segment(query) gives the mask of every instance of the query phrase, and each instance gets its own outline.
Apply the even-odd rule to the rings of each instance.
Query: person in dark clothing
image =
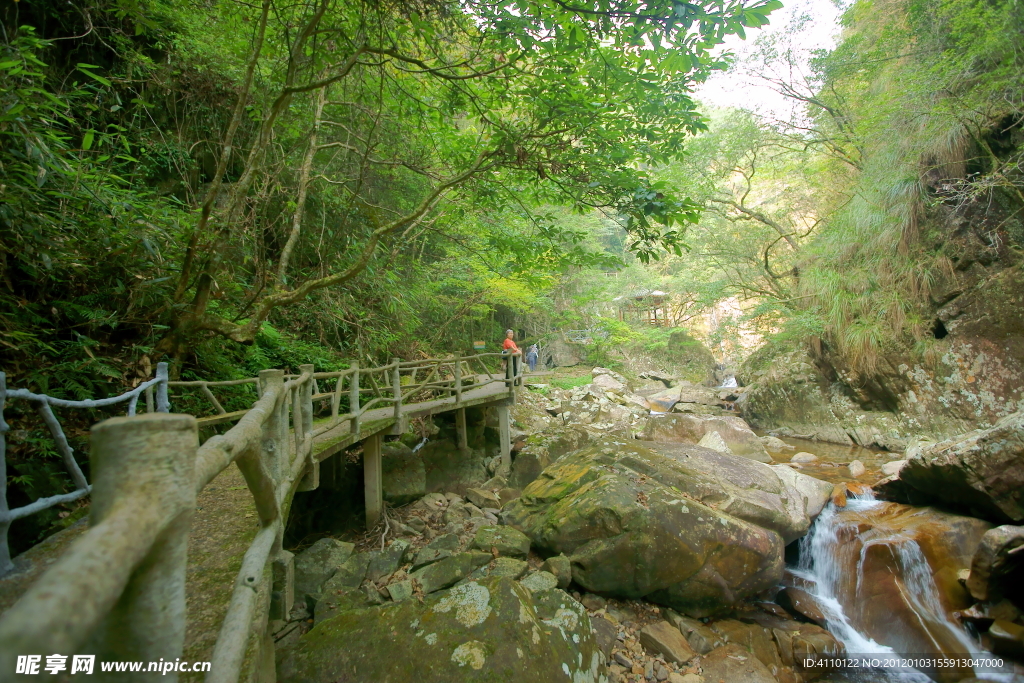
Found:
[[[531,373],[535,372],[539,354],[538,346],[535,344],[530,346],[526,354],[525,358]]]

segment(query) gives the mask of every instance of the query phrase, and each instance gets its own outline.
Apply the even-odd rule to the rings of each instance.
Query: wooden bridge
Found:
[[[32,654],[44,661],[55,653],[96,655],[96,661],[175,662],[182,657],[186,632],[186,577],[204,578],[188,570],[190,535],[198,499],[210,500],[204,489],[234,463],[243,478],[260,524],[243,557],[210,659],[212,666],[205,681],[273,681],[273,642],[269,624],[287,618],[293,603],[293,557],[281,545],[293,494],[318,488],[320,462],[362,441],[367,526],[372,527],[382,514],[381,437],[406,432],[410,419],[455,410],[459,449],[467,449],[466,408],[492,405],[498,414],[503,469],[510,465],[509,408],[515,400],[521,364],[511,362],[501,371],[489,369],[503,354],[481,354],[456,358],[393,362],[381,367],[361,368],[354,362],[344,371],[316,372],[312,365],[301,366],[297,375],[267,369],[254,378],[221,382],[166,380],[166,372],[130,393],[129,417],[112,418],[93,426],[91,437],[92,504],[89,529],[76,539],[0,618],[0,680],[20,680],[16,673]],[[215,414],[198,417],[167,412],[167,389],[200,391]],[[247,385],[255,389],[257,399],[250,409],[228,412],[213,392]],[[6,388],[0,372],[0,408],[13,396],[54,405],[74,403]],[[178,680],[177,670],[133,673],[129,680]],[[0,526],[4,532],[15,516],[0,495]],[[232,422],[234,426],[199,443],[200,428],[223,429]],[[128,680],[123,673],[104,673],[96,664],[95,679]],[[149,413],[133,415],[136,403],[144,392]],[[7,426],[0,419],[0,437]]]

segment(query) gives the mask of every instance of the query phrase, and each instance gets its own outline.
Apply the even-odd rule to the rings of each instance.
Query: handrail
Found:
[[[169,412],[168,391],[168,363],[158,363],[155,377],[118,396],[101,399],[70,400],[57,398],[20,389],[7,389],[5,372],[0,371],[0,577],[14,569],[7,538],[11,522],[57,505],[75,501],[89,494],[91,488],[76,460],[59,421],[52,410],[52,406],[67,408],[99,408],[128,402],[127,414],[134,417],[139,396],[145,393],[149,412]],[[35,402],[37,411],[49,430],[62,457],[65,466],[75,485],[75,491],[38,499],[27,505],[13,509],[9,508],[6,493],[6,437],[9,427],[2,416],[8,398],[17,398]],[[154,406],[153,393],[156,386],[156,400]]]
[[[185,624],[185,559],[190,519],[198,493],[234,462],[242,472],[256,507],[261,527],[244,556],[215,647],[207,682],[237,682],[250,640],[252,618],[258,605],[257,594],[269,562],[288,564],[290,555],[282,549],[285,510],[290,498],[316,470],[314,439],[348,420],[352,436],[359,437],[362,417],[376,405],[393,406],[396,421],[417,408],[410,400],[426,391],[455,395],[454,408],[462,404],[464,388],[504,382],[513,398],[522,373],[522,364],[506,363],[504,378],[489,374],[468,384],[463,372],[478,356],[411,362],[396,360],[378,368],[360,368],[357,363],[341,372],[316,373],[312,365],[301,365],[299,374],[286,376],[282,370],[265,370],[256,378],[220,382],[167,380],[165,363],[158,365],[158,376],[118,398],[124,400],[156,386],[159,406],[167,410],[166,387],[199,388],[222,414],[223,408],[209,388],[255,383],[259,397],[230,429],[199,444],[197,418],[186,415],[151,414],[107,420],[92,427],[92,457],[95,485],[91,528],[33,584],[17,604],[0,617],[0,671],[11,670],[18,655],[77,651],[87,640],[112,660],[172,661],[182,653]],[[0,437],[7,428],[1,414],[7,395],[48,404],[47,397],[20,390],[5,391],[4,375],[0,372]],[[314,401],[331,400],[332,418],[314,430]],[[374,396],[362,404],[360,378],[370,377]],[[428,370],[422,381],[402,385],[402,373]],[[319,394],[315,388],[316,379],[336,379],[333,390]],[[278,602],[272,618],[286,618],[291,606]],[[377,387],[372,375],[390,372],[390,380]],[[339,402],[346,393],[350,410],[342,414]],[[273,590],[286,596],[289,592],[275,583]],[[13,512],[2,508],[9,526]],[[66,605],[76,605],[71,617]],[[480,354],[508,358],[506,354]]]

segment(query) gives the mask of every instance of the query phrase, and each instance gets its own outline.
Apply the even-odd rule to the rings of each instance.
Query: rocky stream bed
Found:
[[[732,409],[741,389],[707,389],[656,374],[632,389],[617,373],[595,367],[593,384],[564,391],[539,382],[527,387],[515,409],[515,456],[509,472],[485,449],[451,455],[439,443],[415,453],[412,439],[390,443],[385,454],[385,495],[392,504],[383,527],[353,543],[323,536],[295,557],[296,608],[277,630],[278,678],[283,681],[416,681],[571,681],[723,683],[1024,680],[1023,528],[1024,454],[1021,413],[1003,419],[992,429],[900,454],[756,433]],[[853,672],[841,666],[808,666],[807,658],[852,655],[989,655],[1005,661],[999,673],[963,666]]]

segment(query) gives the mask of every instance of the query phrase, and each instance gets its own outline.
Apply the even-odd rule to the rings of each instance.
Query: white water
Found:
[[[857,629],[851,622],[838,597],[843,568],[837,561],[844,538],[856,531],[843,521],[841,513],[830,502],[820,515],[809,533],[801,542],[799,567],[790,571],[811,583],[806,590],[813,595],[826,617],[828,630],[840,640],[849,654],[886,656],[896,654],[893,648],[877,642]],[[950,631],[963,646],[963,652],[981,653],[965,632],[946,618],[929,565],[916,541],[896,536],[866,541],[861,551],[857,569],[856,593],[859,597],[863,584],[863,568],[867,548],[878,543],[886,543],[896,547],[904,586],[909,594],[909,600],[917,613],[936,623],[947,624]],[[916,672],[909,673],[890,670],[876,670],[846,677],[852,681],[899,683],[931,683],[929,676]],[[881,506],[870,492],[857,496],[849,495],[846,509],[852,512],[865,511]]]
[[[738,383],[734,376],[730,376],[723,381],[719,388],[734,388],[738,387]]]

